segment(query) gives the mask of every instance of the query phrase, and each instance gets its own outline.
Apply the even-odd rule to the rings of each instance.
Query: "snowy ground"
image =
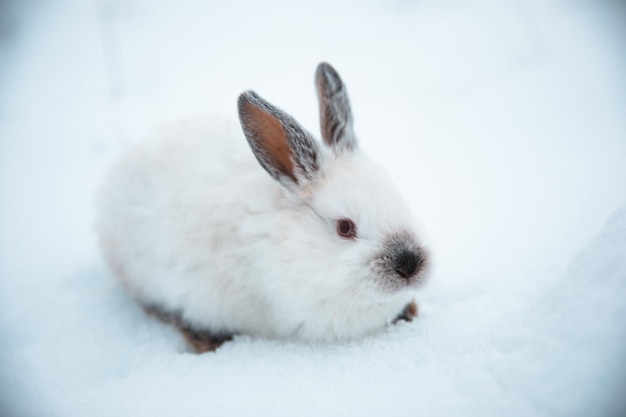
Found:
[[[132,0],[56,1],[26,0],[0,3],[0,416],[382,415],[545,415],[554,416],[623,415],[626,409],[626,50],[626,7],[618,1],[371,1],[349,4],[319,1],[314,4]],[[417,321],[351,344],[308,346],[240,337],[213,354],[190,355],[175,331],[145,316],[123,293],[102,264],[91,229],[93,193],[109,162],[132,142],[161,124],[187,115],[216,113],[235,119],[235,99],[240,92],[251,87],[316,132],[318,111],[312,84],[314,67],[321,59],[333,63],[349,86],[361,144],[389,169],[414,208],[435,258],[435,269],[419,300],[421,316]]]

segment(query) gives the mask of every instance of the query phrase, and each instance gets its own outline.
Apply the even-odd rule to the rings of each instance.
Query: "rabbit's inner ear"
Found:
[[[239,115],[244,133],[255,156],[263,168],[275,179],[287,186],[302,185],[302,181],[311,180],[318,171],[318,149],[315,140],[290,116],[273,106],[250,90],[239,97]]]
[[[353,130],[353,120],[347,90],[343,82],[334,68],[330,65],[326,63],[320,63],[317,68],[315,79],[319,103],[321,132],[325,143],[336,150],[353,150],[357,148],[357,142]]]
[[[287,137],[283,128],[278,119],[248,102],[245,109],[249,134],[246,134],[255,155],[261,164],[271,175],[277,179],[281,175],[287,175],[293,181],[297,183],[297,179],[295,175],[291,151],[289,148]]]

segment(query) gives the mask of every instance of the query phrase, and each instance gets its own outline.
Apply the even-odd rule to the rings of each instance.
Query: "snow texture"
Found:
[[[43,2],[30,0],[0,3],[0,416],[57,416],[338,415],[622,416],[626,413],[626,104],[626,6],[617,1],[392,1],[292,3],[117,0]],[[434,256],[434,270],[419,298],[420,316],[415,322],[396,325],[375,336],[344,344],[305,344],[239,337],[212,354],[192,355],[175,330],[145,315],[120,288],[102,262],[92,229],[94,192],[109,164],[121,151],[162,124],[188,115],[215,114],[236,120],[236,97],[249,87],[294,116],[307,129],[317,132],[318,118],[312,75],[318,62],[330,61],[342,75],[350,94],[359,144],[388,169],[428,233],[427,243]]]

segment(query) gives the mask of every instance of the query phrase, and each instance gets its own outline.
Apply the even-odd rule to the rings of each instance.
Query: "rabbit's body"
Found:
[[[310,340],[348,339],[369,333],[391,322],[413,298],[422,274],[425,253],[416,243],[409,212],[382,171],[358,149],[320,147],[308,139],[304,144],[289,142],[289,149],[274,143],[274,137],[294,136],[291,119],[249,92],[239,100],[243,128],[257,161],[244,144],[244,136],[216,123],[186,123],[164,133],[161,137],[137,144],[114,167],[100,193],[98,228],[105,255],[117,276],[143,305],[178,315],[192,329],[219,334],[245,333],[271,337]],[[347,218],[357,225],[359,234],[343,236]],[[389,277],[394,267],[403,277]],[[283,124],[274,125],[274,117]],[[285,152],[293,152],[283,160]]]

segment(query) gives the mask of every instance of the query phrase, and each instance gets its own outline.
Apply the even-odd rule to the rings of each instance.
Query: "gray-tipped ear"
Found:
[[[307,132],[290,116],[264,100],[253,91],[247,91],[240,95],[238,101],[239,118],[245,135],[254,155],[264,169],[275,179],[288,188],[294,189],[313,179],[319,170],[319,153],[318,144],[312,136]]]
[[[322,62],[317,66],[315,81],[319,101],[321,133],[325,143],[335,149],[345,150],[353,150],[357,148],[357,142],[353,130],[353,122],[347,90],[344,84],[336,71],[330,64]]]

